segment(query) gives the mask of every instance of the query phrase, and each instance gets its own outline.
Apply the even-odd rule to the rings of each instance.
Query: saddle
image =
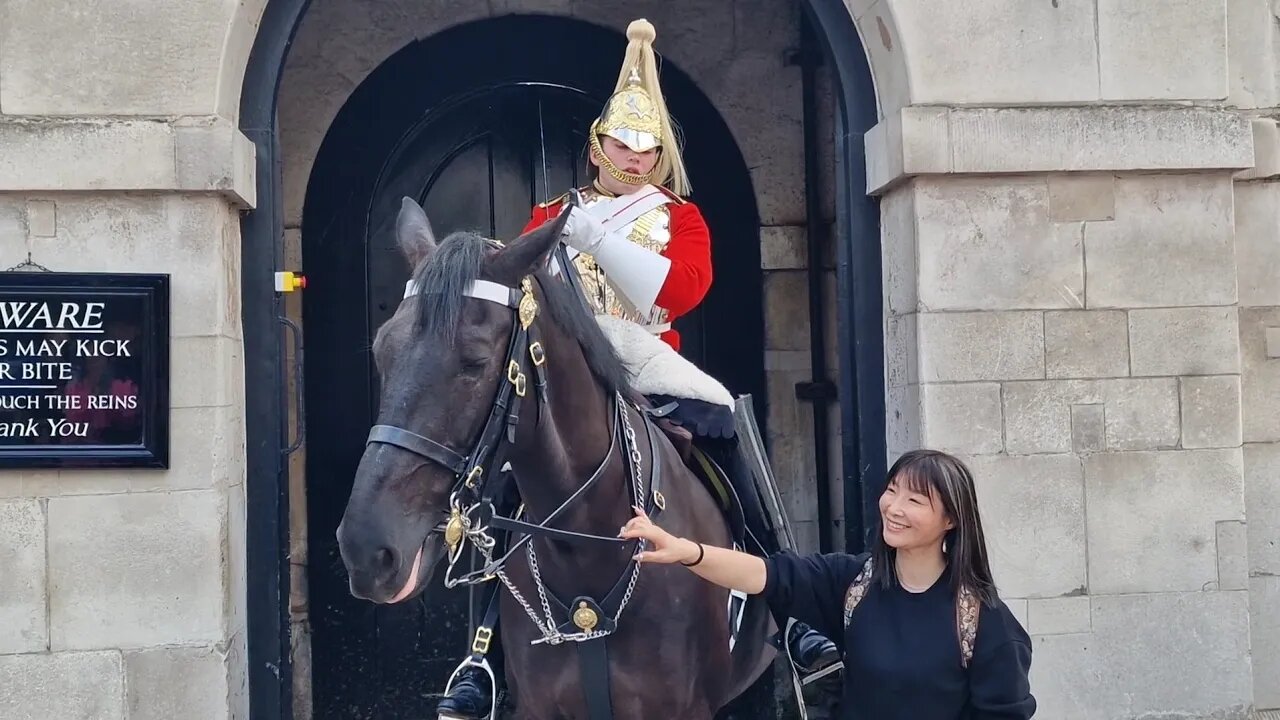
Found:
[[[728,473],[716,459],[697,446],[693,432],[683,425],[688,419],[682,416],[678,422],[670,415],[682,403],[697,403],[661,395],[646,396],[642,395],[634,398],[636,404],[671,442],[685,465],[700,481],[716,502],[729,525],[733,541],[740,547],[746,547],[748,536],[744,509],[740,498]],[[696,428],[700,437],[726,437],[719,433],[710,433],[699,423]]]

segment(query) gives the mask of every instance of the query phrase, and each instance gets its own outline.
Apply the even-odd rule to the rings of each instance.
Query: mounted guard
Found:
[[[551,257],[552,273],[576,288],[627,369],[633,389],[648,398],[651,416],[660,421],[690,467],[717,494],[743,548],[765,556],[794,543],[754,422],[749,397],[735,399],[723,385],[680,355],[681,338],[673,323],[699,306],[711,286],[713,275],[710,231],[697,205],[687,198],[691,190],[675,130],[661,91],[652,44],[657,33],[648,21],[636,20],[627,28],[628,45],[614,91],[589,129],[589,159],[596,175],[589,186],[575,189],[535,207],[525,233],[554,220],[563,222],[562,244]],[[488,717],[496,700],[490,678],[472,651],[457,669],[437,709],[441,720],[475,720]],[[837,660],[835,644],[811,630],[778,617],[777,626],[789,628],[786,650],[801,671],[818,671]],[[488,639],[485,655],[501,675],[495,604],[487,596],[476,610],[486,616],[477,633]],[[735,596],[726,611],[739,618],[746,596]]]

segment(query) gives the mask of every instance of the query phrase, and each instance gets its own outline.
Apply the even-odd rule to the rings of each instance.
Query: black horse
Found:
[[[776,627],[764,609],[731,651],[727,592],[678,567],[638,565],[631,558],[640,548],[616,535],[640,504],[674,533],[720,547],[733,542],[724,512],[651,417],[644,400],[629,389],[627,372],[598,326],[569,285],[546,270],[562,231],[563,217],[502,245],[472,233],[455,233],[437,244],[423,210],[406,197],[397,224],[397,237],[417,287],[379,330],[372,346],[382,385],[378,418],[359,466],[338,536],[353,595],[379,603],[403,602],[419,594],[440,561],[447,558],[452,581],[501,583],[501,633],[507,679],[519,718],[597,718],[604,701],[614,718],[709,720],[767,670],[776,652],[763,638]],[[489,566],[458,579],[454,562],[467,542],[489,555]],[[509,519],[492,511],[499,495],[516,492],[524,514]],[[507,530],[505,547],[493,536]]]

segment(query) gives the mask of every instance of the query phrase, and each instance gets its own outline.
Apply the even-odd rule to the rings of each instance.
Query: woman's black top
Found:
[[[1027,681],[1032,654],[1029,636],[1001,600],[994,607],[981,603],[972,659],[968,668],[963,667],[957,626],[956,597],[948,569],[928,591],[911,594],[895,582],[891,589],[883,588],[875,577],[844,627],[845,594],[869,556],[840,554],[798,556],[785,551],[766,560],[767,578],[764,594],[775,611],[808,624],[838,644],[845,660],[842,717],[848,720],[1021,720],[1032,717],[1037,707]]]

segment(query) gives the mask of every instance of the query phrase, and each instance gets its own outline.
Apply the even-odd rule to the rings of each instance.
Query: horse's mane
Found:
[[[463,293],[479,275],[486,257],[496,246],[492,241],[472,232],[454,232],[444,239],[428,260],[420,265],[413,279],[427,301],[418,303],[418,322],[421,329],[449,344],[453,343],[465,297]],[[536,286],[546,300],[540,304],[553,322],[580,344],[590,370],[609,392],[619,392],[626,396],[630,394],[629,377],[614,348],[568,284],[552,276],[544,270],[538,270]]]

